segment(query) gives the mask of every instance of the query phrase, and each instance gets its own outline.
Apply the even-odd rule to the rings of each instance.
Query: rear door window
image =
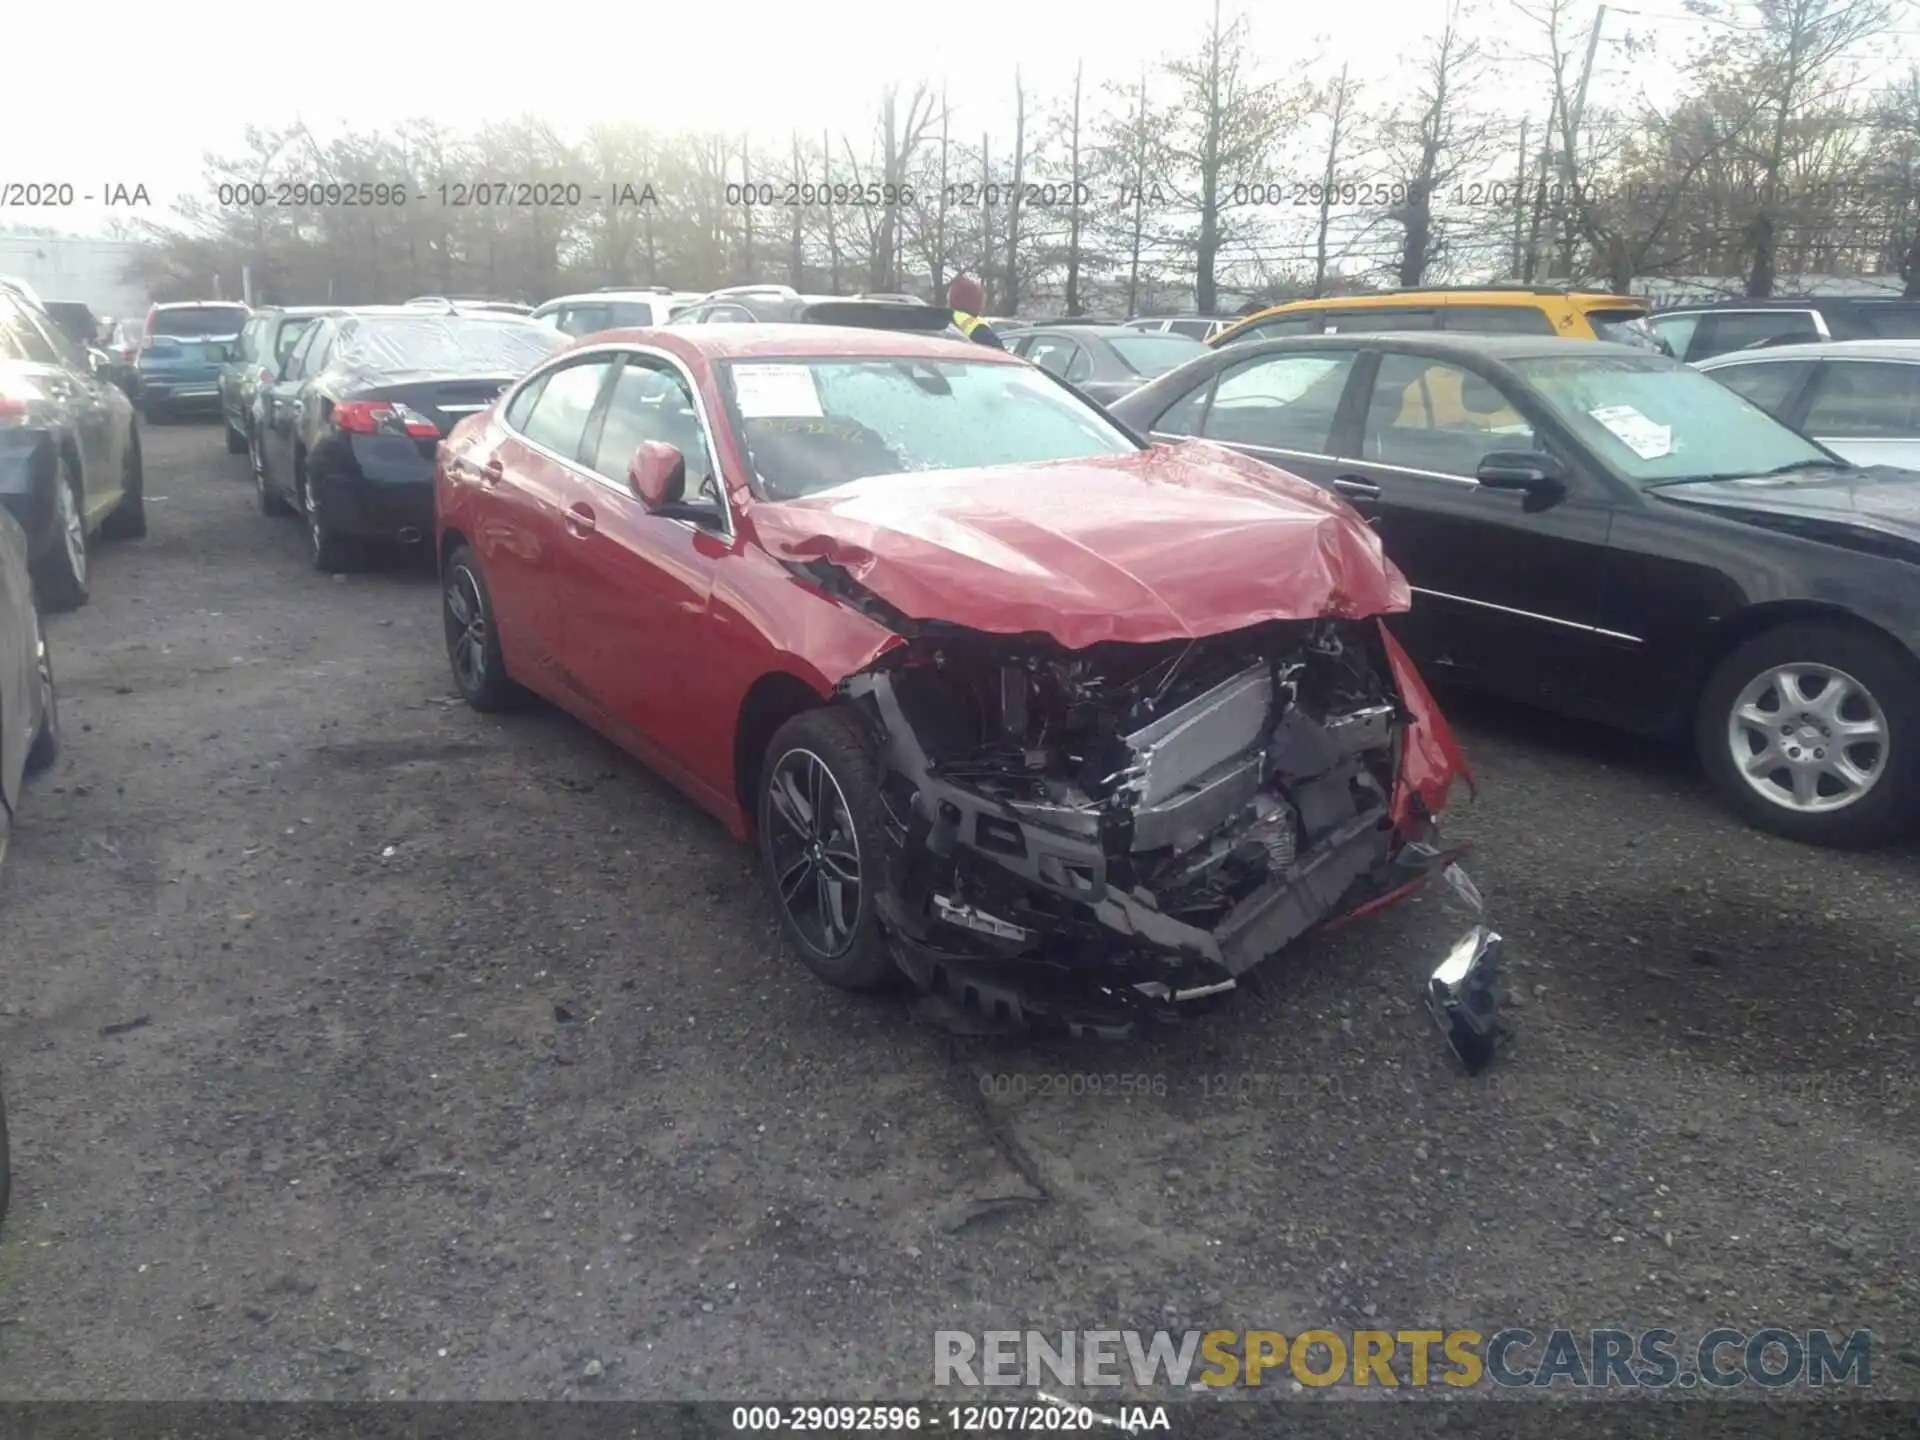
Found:
[[[579,460],[588,422],[613,361],[603,356],[562,368],[550,374],[520,428],[527,439],[570,460]]]
[[[1689,351],[1701,317],[1696,313],[1685,314],[1655,315],[1649,322],[1655,333],[1667,344],[1674,358],[1685,360],[1690,358]]]
[[[1631,309],[1587,310],[1585,317],[1598,339],[1612,343],[1624,344],[1658,353],[1670,353],[1668,341],[1659,333],[1645,312]]]
[[[1876,338],[1903,339],[1920,339],[1920,305],[1880,305],[1862,306],[1858,312],[1861,325]]]
[[[1220,376],[1202,426],[1202,435],[1217,441],[1313,454],[1328,454],[1333,421],[1358,351],[1283,355],[1257,359],[1236,367]]]
[[[1484,377],[1456,366],[1409,355],[1388,355],[1381,358],[1362,436],[1363,457],[1380,463],[1462,477],[1473,477],[1487,454],[1503,451],[1534,451],[1540,447],[1532,429],[1499,388]]]
[[[1177,334],[1204,341],[1210,332],[1211,322],[1204,320],[1173,320],[1165,328]]]
[[[609,328],[608,319],[609,309],[604,303],[569,307],[558,313],[556,328],[562,333],[570,336],[579,337]]]
[[[1777,418],[1782,418],[1790,401],[1811,368],[1810,361],[1776,361],[1733,364],[1710,370],[1711,377]]]
[[[1748,348],[1765,341],[1787,338],[1811,342],[1821,339],[1813,312],[1800,310],[1753,311],[1714,312],[1703,315],[1688,360],[1697,360]]]
[[[1444,328],[1449,331],[1503,334],[1552,335],[1556,333],[1553,325],[1543,310],[1536,305],[1450,305],[1443,309]]]
[[[1323,311],[1276,316],[1253,325],[1235,334],[1233,343],[1299,335],[1323,333],[1327,319]]]
[[[162,309],[157,312],[152,328],[153,334],[177,338],[193,338],[234,335],[241,329],[249,313],[241,306],[192,306],[174,309]]]
[[[1920,364],[1852,361],[1836,361],[1823,364],[1808,409],[1805,432],[1814,436],[1837,439],[1920,439]]]
[[[1328,315],[1327,333],[1368,333],[1409,330],[1430,330],[1438,327],[1438,314],[1434,308],[1398,307],[1366,307]]]

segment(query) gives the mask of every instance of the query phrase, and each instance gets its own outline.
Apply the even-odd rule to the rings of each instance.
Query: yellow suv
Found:
[[[1668,350],[1650,325],[1650,306],[1634,297],[1551,288],[1513,287],[1444,287],[1394,291],[1289,302],[1257,312],[1205,342],[1214,347],[1248,341],[1307,334],[1421,330],[1532,335],[1610,341],[1663,352]]]

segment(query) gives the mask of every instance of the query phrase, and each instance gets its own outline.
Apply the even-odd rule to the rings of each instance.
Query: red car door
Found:
[[[478,522],[471,537],[491,592],[503,656],[509,668],[537,686],[577,691],[577,678],[565,652],[561,569],[570,559],[562,519],[578,487],[577,467],[589,420],[613,368],[613,356],[603,352],[558,365],[537,376],[513,396],[486,431],[489,443],[474,446],[465,456]]]
[[[724,713],[730,667],[715,653],[723,638],[714,633],[708,606],[717,568],[733,551],[728,513],[688,378],[673,362],[653,352],[628,352],[588,433],[588,461],[575,480],[564,515],[561,603],[566,615],[566,654],[614,734],[685,787],[728,802],[722,791],[731,756],[713,717]],[[646,439],[674,444],[687,459],[686,499],[699,509],[677,519],[651,513],[627,484],[628,463]]]

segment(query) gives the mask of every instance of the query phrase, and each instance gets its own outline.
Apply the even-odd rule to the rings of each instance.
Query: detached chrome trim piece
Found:
[[[1558,626],[1580,632],[1634,644],[1645,643],[1641,637],[1605,629],[1580,622],[1576,622],[1463,596],[1412,586],[1412,590],[1417,594]]]

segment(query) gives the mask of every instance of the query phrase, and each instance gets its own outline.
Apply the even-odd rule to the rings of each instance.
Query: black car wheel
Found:
[[[49,649],[36,609],[34,620],[36,651],[36,668],[39,691],[39,718],[25,763],[26,774],[33,775],[41,774],[53,765],[59,755],[60,739],[56,684]]]
[[[35,579],[47,609],[58,611],[73,610],[85,604],[88,596],[89,542],[81,499],[79,475],[70,462],[63,457],[55,476],[51,506],[53,533],[48,551],[35,568]]]
[[[524,694],[508,675],[502,657],[490,594],[476,557],[465,545],[454,548],[443,570],[443,618],[448,658],[457,690],[471,707],[482,712],[493,712],[512,707]]]
[[[352,538],[341,534],[329,526],[320,512],[319,503],[309,487],[303,485],[301,498],[312,562],[316,569],[328,573],[343,573],[355,568],[359,558],[358,547]],[[300,464],[296,458],[296,470]]]
[[[1696,740],[1703,764],[1722,795],[1754,825],[1802,842],[1839,847],[1871,846],[1899,838],[1915,828],[1915,800],[1920,794],[1920,666],[1888,641],[1833,622],[1793,622],[1759,634],[1736,647],[1717,667],[1705,688],[1696,723]]]
[[[144,538],[148,530],[144,512],[144,471],[138,429],[129,432],[122,474],[122,498],[103,523],[100,532],[104,540],[124,540]]]
[[[249,453],[249,437],[240,430],[228,418],[225,422],[225,439],[227,453],[233,455]]]
[[[897,970],[876,912],[876,894],[885,874],[885,833],[877,766],[872,741],[853,712],[838,706],[805,711],[782,726],[769,745],[760,774],[757,813],[763,871],[786,937],[808,967],[829,984],[849,990],[872,990]]]
[[[267,468],[258,430],[252,430],[248,436],[249,457],[261,514],[271,517],[282,517],[293,513],[293,508],[279,491]]]

